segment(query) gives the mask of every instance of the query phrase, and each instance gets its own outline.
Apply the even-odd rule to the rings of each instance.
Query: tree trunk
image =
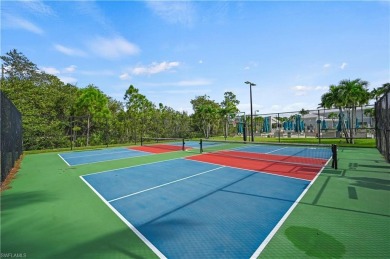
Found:
[[[344,114],[342,117],[341,127],[342,125],[342,130],[345,136],[346,142],[349,143],[349,139],[348,132],[346,128],[344,117]],[[342,108],[339,108],[340,115],[341,114],[343,114]]]
[[[356,108],[354,105],[352,108],[351,114],[350,131],[350,143],[353,144],[354,144],[354,132],[356,129],[356,118],[355,114],[356,112]]]

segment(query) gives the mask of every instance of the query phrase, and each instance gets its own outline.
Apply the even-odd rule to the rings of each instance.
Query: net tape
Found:
[[[171,150],[176,150],[174,151],[181,150],[185,150],[185,139],[183,138],[156,138],[144,137],[142,138],[141,139],[141,146],[149,146],[155,148]]]

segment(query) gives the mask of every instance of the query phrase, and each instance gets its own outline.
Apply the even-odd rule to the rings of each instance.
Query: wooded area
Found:
[[[125,144],[136,144],[140,142],[141,137],[171,138],[173,137],[186,138],[236,135],[237,129],[231,126],[233,117],[239,112],[237,106],[240,102],[232,92],[224,92],[223,102],[218,103],[206,95],[194,97],[191,101],[193,113],[181,112],[176,110],[161,103],[154,104],[134,86],[130,85],[123,95],[123,101],[115,100],[101,91],[98,86],[90,84],[85,87],[80,88],[75,85],[63,83],[59,78],[39,70],[37,66],[21,53],[14,49],[1,56],[2,63],[1,89],[14,104],[22,114],[23,126],[23,142],[24,150],[33,150],[96,145]],[[338,85],[331,85],[328,92],[321,97],[320,107],[329,108],[338,108],[341,115],[344,108],[352,109],[352,122],[356,117],[356,108],[364,105],[373,99],[377,99],[390,89],[390,84],[386,83],[382,86],[369,91],[368,82],[360,79],[353,80],[341,80]],[[353,144],[354,134],[352,127],[349,131],[343,126],[343,131],[347,140]],[[260,117],[255,117],[256,123],[264,119]],[[249,116],[242,118],[248,122]]]
[[[194,97],[191,102],[194,112],[191,116],[186,112],[177,111],[161,103],[157,105],[148,100],[136,87],[130,85],[124,94],[123,102],[114,99],[102,92],[97,85],[91,84],[83,88],[70,84],[63,83],[59,78],[39,70],[37,66],[21,53],[14,49],[1,56],[3,62],[2,66],[1,89],[14,104],[22,114],[23,126],[23,142],[24,150],[48,149],[77,146],[106,145],[124,143],[135,144],[139,142],[141,137],[177,137],[186,138],[215,135],[234,134],[235,129],[229,128],[228,119],[229,114],[237,112],[238,101],[232,92],[226,92],[222,102],[218,103],[206,95]]]

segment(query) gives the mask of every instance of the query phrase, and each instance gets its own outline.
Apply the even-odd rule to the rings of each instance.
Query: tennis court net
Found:
[[[274,143],[243,142],[227,141],[207,140],[201,139],[200,142],[200,152],[211,155],[220,157],[220,159],[229,159],[252,160],[265,161],[286,164],[291,164],[308,166],[313,167],[323,167],[331,157],[333,159],[332,163],[332,167],[337,168],[337,146],[333,145],[317,144],[296,144]]]
[[[181,150],[185,151],[185,139],[183,138],[156,138],[145,137],[141,138],[141,146],[149,146],[153,148],[170,150],[177,151]]]

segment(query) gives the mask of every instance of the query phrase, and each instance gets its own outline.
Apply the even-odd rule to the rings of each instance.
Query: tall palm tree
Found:
[[[329,91],[321,96],[321,102],[319,105],[320,107],[329,109],[332,108],[338,108],[339,110],[339,116],[342,116],[341,122],[340,120],[342,130],[344,133],[346,140],[347,143],[349,143],[348,131],[346,129],[345,120],[344,122],[343,115],[343,108],[346,107],[346,103],[344,98],[342,96],[343,87],[339,85],[338,86],[334,85],[329,86]]]
[[[359,79],[351,80],[347,79],[349,80],[344,80],[340,81],[339,86],[341,89],[341,94],[343,101],[346,105],[352,109],[351,119],[350,134],[350,143],[354,143],[353,135],[354,135],[355,128],[353,125],[356,119],[356,108],[362,105],[367,104],[370,98],[370,95],[367,88],[369,82]]]
[[[371,96],[371,98],[377,99],[376,100],[377,102],[379,98],[384,94],[389,91],[390,91],[390,83],[386,83],[381,86],[383,87],[375,88],[370,92]]]
[[[305,110],[303,107],[299,112],[302,116],[303,117],[305,115],[309,114],[309,110]]]

